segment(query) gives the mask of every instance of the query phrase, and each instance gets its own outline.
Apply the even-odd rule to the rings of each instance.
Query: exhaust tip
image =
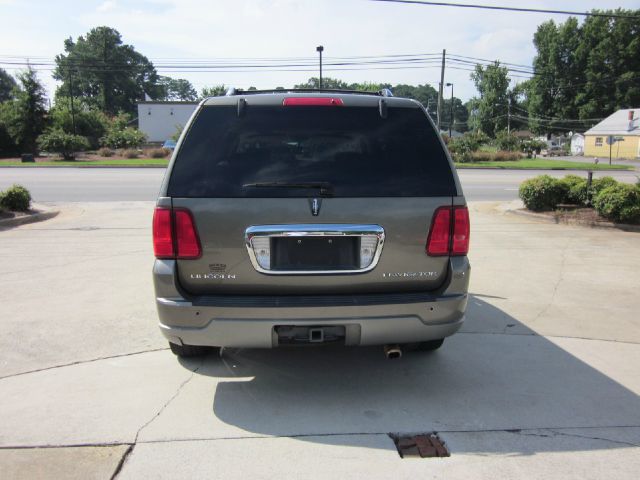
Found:
[[[397,359],[401,358],[402,354],[402,350],[399,345],[395,344],[396,345],[385,345],[384,348],[384,353],[387,359]]]

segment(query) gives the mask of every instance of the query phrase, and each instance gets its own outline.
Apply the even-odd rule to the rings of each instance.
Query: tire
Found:
[[[423,352],[434,351],[438,349],[443,345],[444,340],[444,339],[430,340],[432,341],[419,342],[406,345],[404,349],[411,351],[421,351]]]
[[[173,343],[169,342],[170,350],[171,348],[172,353],[179,357],[185,358],[202,356],[210,352],[212,349],[211,347],[188,345],[184,344],[180,345]]]

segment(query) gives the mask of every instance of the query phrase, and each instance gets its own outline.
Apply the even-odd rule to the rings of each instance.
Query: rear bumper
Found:
[[[276,326],[345,326],[345,345],[371,345],[418,342],[442,338],[454,334],[462,325],[466,308],[470,267],[467,257],[451,258],[450,273],[445,288],[436,295],[423,293],[270,297],[256,296],[222,296],[185,299],[175,286],[175,263],[169,260],[156,260],[154,271],[156,299],[161,331],[170,342],[181,344],[252,348],[269,348],[278,346]]]

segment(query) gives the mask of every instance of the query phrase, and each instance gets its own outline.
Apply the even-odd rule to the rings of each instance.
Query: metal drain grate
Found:
[[[444,441],[434,432],[430,433],[404,436],[389,434],[395,444],[401,458],[414,457],[424,458],[441,457],[449,457],[450,453]]]

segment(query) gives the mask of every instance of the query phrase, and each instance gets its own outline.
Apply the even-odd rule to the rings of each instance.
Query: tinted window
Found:
[[[288,197],[318,195],[317,191],[298,188],[258,188],[246,185],[269,182],[300,183],[328,182],[333,188],[333,196],[344,197],[450,196],[456,194],[452,172],[437,135],[421,108],[389,108],[387,118],[381,118],[376,107],[321,107],[289,106],[248,107],[242,117],[238,117],[236,107],[203,107],[190,129],[176,159],[169,182],[168,195],[175,197]]]

